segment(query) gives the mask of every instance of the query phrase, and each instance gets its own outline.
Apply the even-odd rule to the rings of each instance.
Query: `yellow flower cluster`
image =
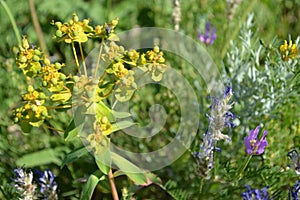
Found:
[[[52,25],[54,25],[58,28],[54,37],[55,38],[57,37],[62,39],[59,41],[63,41],[67,43],[74,43],[72,42],[84,43],[88,41],[88,38],[98,38],[107,39],[114,30],[115,27],[118,23],[118,18],[117,18],[113,20],[109,24],[105,23],[104,25],[97,25],[93,27],[89,25],[90,20],[88,19],[84,19],[80,21],[76,13],[73,13],[73,18],[67,22],[65,23],[59,22],[52,22]]]
[[[117,99],[122,102],[129,100],[133,94],[137,87],[135,80],[136,70],[142,70],[143,74],[139,73],[138,75],[146,75],[148,72],[151,76],[152,80],[156,81],[160,81],[167,67],[164,63],[165,61],[163,54],[157,45],[154,46],[153,50],[149,50],[144,53],[140,53],[133,49],[125,50],[124,47],[118,45],[114,42],[110,42],[109,46],[105,46],[105,54],[101,57],[107,62],[111,62],[111,64],[106,68],[105,72],[109,75],[114,75],[107,80],[118,87],[111,87],[112,91],[114,88],[114,93]],[[101,85],[106,85],[108,86],[107,82],[103,81],[100,85],[100,89],[99,94],[105,89],[102,89]]]
[[[72,95],[70,89],[66,87],[66,75],[58,71],[65,65],[59,63],[51,64],[49,58],[43,57],[43,53],[37,48],[29,44],[29,43],[25,36],[23,36],[22,43],[23,44],[19,47],[19,51],[16,60],[17,66],[22,69],[24,74],[27,76],[30,83],[36,83],[38,89],[35,90],[33,86],[29,84],[28,88],[27,93],[23,95],[23,106],[15,110],[15,121],[20,124],[22,129],[27,132],[34,126],[39,127],[48,116],[48,110],[46,105],[54,102],[61,103],[65,102],[70,99]]]
[[[297,56],[299,52],[295,43],[294,45],[290,39],[289,43],[289,45],[285,39],[284,44],[283,43],[280,47],[280,51],[281,55],[283,61],[288,61],[290,59],[294,59],[296,55]]]
[[[23,100],[26,104],[22,106],[21,107],[16,109],[15,112],[15,121],[16,123],[20,123],[23,130],[27,132],[31,130],[31,126],[40,126],[43,122],[45,118],[49,117],[47,108],[43,105],[45,102],[46,95],[42,92],[40,92],[34,89],[33,86],[29,85],[27,91],[27,93],[23,95]]]
[[[42,57],[42,54],[39,49],[35,49],[30,46],[25,36],[23,36],[22,43],[22,44],[19,48],[19,52],[17,56],[16,61],[17,66],[23,70],[24,74],[30,77],[34,77],[37,76],[40,71],[41,67],[40,60],[42,60],[41,55]]]
[[[166,71],[167,67],[164,63],[165,62],[165,58],[163,56],[163,51],[162,53],[157,45],[155,46],[154,46],[153,50],[147,51],[146,54],[142,54],[141,59],[142,64],[146,64],[147,68],[143,67],[144,68],[140,68],[144,71],[147,71],[151,73],[151,78],[155,81],[160,81],[162,78],[163,73]]]

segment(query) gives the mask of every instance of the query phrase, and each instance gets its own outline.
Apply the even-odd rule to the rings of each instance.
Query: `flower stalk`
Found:
[[[113,200],[119,200],[118,194],[115,184],[113,175],[112,170],[111,168],[108,174],[109,181],[111,189]]]

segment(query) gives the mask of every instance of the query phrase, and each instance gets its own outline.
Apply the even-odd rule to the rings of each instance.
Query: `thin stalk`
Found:
[[[74,42],[70,43],[72,44],[72,49],[76,63],[76,65],[78,69],[78,73],[81,75],[80,67],[77,55],[76,50],[74,44]]]
[[[9,8],[4,0],[0,0],[0,2],[2,6],[6,12],[9,18],[13,28],[14,32],[15,35],[18,42],[18,45],[21,46],[22,44],[21,37],[18,29],[14,18]]]
[[[38,19],[36,11],[33,0],[28,0],[29,4],[30,11],[34,27],[37,34],[40,46],[43,52],[46,56],[47,57],[49,57],[49,55],[46,43],[45,42],[42,30],[40,25]]]
[[[104,44],[103,39],[102,40],[100,46],[99,52],[97,60],[95,72],[94,76],[96,79],[97,75],[97,74],[100,62],[101,58],[101,56]]]
[[[79,42],[80,54],[81,54],[82,62],[84,70],[84,73],[87,78],[88,75],[86,65],[84,56],[82,47],[81,42]]]
[[[238,181],[241,177],[243,173],[247,167],[253,155],[251,154],[244,163],[243,167],[241,169],[235,179],[235,181]]]
[[[201,195],[202,192],[204,183],[204,179],[202,178],[201,178],[199,190]]]
[[[111,189],[113,200],[119,200],[118,194],[117,191],[114,180],[113,174],[111,168],[108,174],[109,181]]]

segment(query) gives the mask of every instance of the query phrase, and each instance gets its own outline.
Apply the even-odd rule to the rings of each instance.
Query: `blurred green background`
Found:
[[[17,105],[26,87],[26,81],[21,70],[17,69],[14,62],[17,42],[11,23],[4,9],[0,6],[0,103],[0,159],[0,184],[5,186],[13,175],[12,171],[17,165],[16,161],[24,155],[44,149],[53,149],[54,159],[42,166],[32,166],[43,168],[51,168],[58,177],[59,190],[61,199],[78,199],[83,184],[79,180],[93,172],[96,168],[92,158],[87,156],[79,162],[75,162],[60,170],[59,162],[67,152],[79,146],[79,141],[66,144],[61,134],[45,127],[33,130],[31,134],[22,134],[18,125],[13,124],[12,111]],[[233,8],[229,2],[239,2],[237,1],[207,0],[195,0],[185,1],[181,0],[181,19],[179,31],[197,41],[197,34],[199,30],[203,31],[208,20],[217,30],[217,38],[214,44],[206,47],[216,64],[224,71],[226,53],[233,49],[229,41],[237,42],[236,48],[241,47],[240,32],[250,13],[254,13],[253,37],[258,38],[266,44],[271,44],[276,35],[280,41],[290,38],[294,40],[298,37],[300,28],[300,0],[278,0],[242,1]],[[53,41],[52,36],[55,32],[55,28],[49,23],[53,20],[58,21],[64,21],[71,18],[74,10],[80,18],[91,18],[91,24],[101,24],[111,20],[116,17],[120,18],[116,33],[136,27],[159,27],[174,29],[174,24],[172,23],[173,1],[169,0],[64,0],[54,0],[48,1],[34,0],[38,18],[49,53],[54,58],[72,64],[72,55],[69,47]],[[198,199],[201,178],[197,177],[195,161],[188,151],[178,161],[167,167],[156,172],[168,190],[164,190],[154,185],[142,189],[136,194],[136,199],[171,199],[173,194],[183,198]],[[163,99],[166,104],[173,105],[168,111],[173,117],[168,119],[165,127],[168,136],[172,137],[172,130],[176,130],[180,121],[180,114],[176,100],[173,96],[163,89],[158,90],[151,88],[138,92],[135,102],[141,101],[140,97],[146,97],[140,107],[136,106],[131,110],[137,114],[137,121],[143,124],[148,122],[148,106],[161,101]],[[282,111],[282,116],[274,113],[277,122],[283,119],[282,123],[271,123],[266,127],[288,134],[292,134],[295,147],[299,142],[299,119],[295,121],[299,115],[299,98],[292,103],[287,103],[287,107],[278,108],[277,112]],[[32,20],[28,1],[22,0],[7,0],[6,2],[11,11],[21,35],[27,35],[30,42],[38,45],[39,41]],[[210,182],[203,188],[209,192],[199,199],[208,199],[225,198],[230,194],[237,198],[244,189],[244,185],[234,188],[221,181]],[[199,135],[195,141],[195,146],[199,145],[202,134],[208,124],[205,114],[209,107],[209,100],[205,97],[209,94],[199,93],[201,104]],[[59,113],[48,125],[60,129],[64,129],[70,121],[70,113]],[[277,158],[286,152],[292,145],[280,144],[273,146],[274,152],[267,155]],[[102,185],[97,188],[94,199],[111,199],[106,185]],[[155,145],[159,146],[160,138],[155,138],[150,142],[145,140],[141,148],[150,149]],[[136,147],[136,141],[121,138],[119,142],[124,143],[130,148]],[[225,151],[221,153],[225,160],[218,161],[227,166],[230,152]],[[117,182],[117,187],[121,188],[130,182],[126,179],[121,177]],[[286,160],[280,160],[270,164],[270,166],[284,167]],[[193,82],[193,74],[191,70],[183,69],[183,73]],[[273,181],[283,181],[281,175],[275,169]],[[252,121],[243,121],[240,123],[253,127],[256,120],[252,118]],[[230,174],[230,166],[220,170],[222,175]],[[266,166],[261,172],[262,176],[270,176]],[[243,105],[239,102],[236,108],[237,112],[242,112]],[[280,143],[280,141],[270,137],[270,142]],[[264,158],[257,157],[254,165]],[[242,137],[235,134],[235,140],[240,140]],[[93,46],[88,46],[84,49],[88,52]],[[234,155],[242,155],[242,149]],[[286,183],[281,183],[282,187],[286,189]],[[213,191],[217,190],[223,190],[218,194]],[[237,128],[233,135],[242,129]],[[295,109],[293,114],[288,115],[293,109]],[[271,115],[265,114],[266,119]],[[244,100],[241,95],[239,100]],[[4,193],[9,193],[8,188]],[[242,117],[242,113],[236,113]],[[260,177],[262,181],[266,177]],[[243,148],[241,143],[238,147]],[[254,115],[250,114],[249,119]],[[283,151],[278,150],[279,146]]]

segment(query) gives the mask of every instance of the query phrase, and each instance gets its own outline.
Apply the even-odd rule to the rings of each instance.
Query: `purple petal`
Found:
[[[266,139],[265,138],[268,132],[269,131],[265,130],[261,139],[259,142],[257,150],[256,154],[257,153],[259,155],[263,153],[266,146],[268,146],[268,143]]]
[[[210,44],[214,44],[213,43],[215,40],[217,35],[216,34],[216,29],[214,26],[211,31],[211,36],[210,41],[211,39]]]
[[[250,140],[254,139],[257,140],[258,133],[260,128],[260,126],[257,126],[255,130],[250,130],[250,136],[248,136],[252,139]]]
[[[249,136],[247,136],[244,138],[244,142],[246,149],[247,154],[252,154],[253,151],[250,141],[251,140]]]
[[[210,32],[210,22],[207,22],[206,25],[206,32]]]

